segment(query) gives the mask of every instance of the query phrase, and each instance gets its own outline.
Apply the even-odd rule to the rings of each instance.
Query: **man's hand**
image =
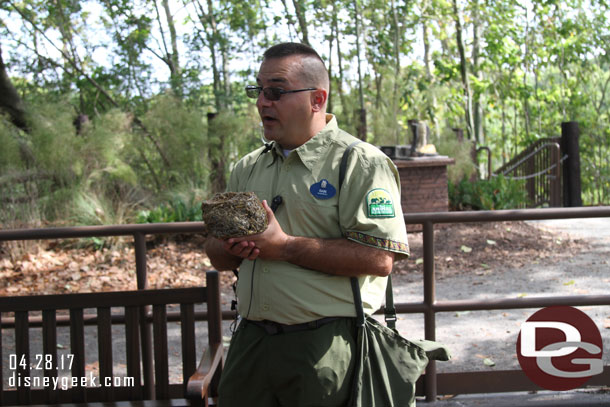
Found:
[[[268,220],[268,226],[264,232],[258,234],[227,239],[223,247],[225,250],[234,255],[246,259],[253,260],[259,257],[270,260],[285,260],[285,252],[286,246],[290,238],[282,229],[273,212],[265,199],[262,203],[266,212]]]

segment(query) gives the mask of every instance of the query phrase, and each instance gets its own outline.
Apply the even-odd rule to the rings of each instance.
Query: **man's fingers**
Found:
[[[260,253],[260,251],[259,249],[255,247],[251,252],[247,259],[252,261],[256,259]]]
[[[229,240],[225,241],[224,246],[225,250],[232,254],[232,255],[253,260],[257,257],[260,252],[260,250],[256,247],[254,242],[250,241],[246,241],[232,242],[230,238]]]

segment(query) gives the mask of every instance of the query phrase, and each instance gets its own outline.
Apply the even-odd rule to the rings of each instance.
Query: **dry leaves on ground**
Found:
[[[0,295],[21,295],[132,290],[137,288],[134,247],[128,246],[120,248],[95,250],[91,248],[65,248],[52,242],[46,246],[39,246],[15,259],[5,253],[0,259]],[[149,242],[147,253],[147,272],[148,288],[186,287],[205,284],[205,271],[212,267],[204,252],[202,238],[195,237],[185,241],[166,240],[158,242]]]
[[[440,276],[466,272],[484,275],[510,268],[520,268],[527,264],[535,264],[539,262],[555,262],[569,258],[588,247],[586,242],[570,238],[566,235],[544,231],[525,222],[517,221],[515,222],[475,223],[441,225],[435,229],[434,247],[435,251],[435,269]],[[423,272],[422,233],[411,233],[409,237],[411,252],[411,259],[396,264],[395,272],[404,273]]]
[[[0,247],[0,296],[20,295],[127,290],[136,289],[135,256],[131,245],[116,249],[68,248],[52,241],[31,248],[24,254],[17,257],[11,256],[6,247]],[[542,261],[561,261],[588,247],[584,242],[541,230],[524,222],[452,224],[438,227],[435,232],[435,267],[440,277],[453,273],[473,272],[482,275],[499,272],[508,267],[521,267],[526,264]],[[149,288],[185,287],[205,284],[205,272],[211,265],[203,249],[204,237],[193,236],[185,240],[163,240],[148,242],[147,267]],[[397,263],[394,272],[412,274],[414,278],[420,278],[419,272],[423,271],[423,254],[421,233],[410,233],[411,258]],[[233,280],[232,273],[221,273],[221,284],[226,291]]]

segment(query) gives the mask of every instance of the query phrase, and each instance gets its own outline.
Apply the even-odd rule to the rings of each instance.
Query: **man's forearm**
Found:
[[[307,268],[335,275],[350,276],[371,275],[386,276],[391,273],[394,256],[392,252],[363,245],[343,238],[339,239],[323,239],[289,236],[282,254],[282,260]]]

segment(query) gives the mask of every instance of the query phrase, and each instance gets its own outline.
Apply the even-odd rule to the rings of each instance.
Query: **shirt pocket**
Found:
[[[287,228],[286,232],[292,235],[309,237],[324,238],[338,238],[342,237],[341,229],[339,225],[338,203],[336,199],[322,200],[317,200],[313,197],[304,199],[293,197],[286,202],[285,221]]]

